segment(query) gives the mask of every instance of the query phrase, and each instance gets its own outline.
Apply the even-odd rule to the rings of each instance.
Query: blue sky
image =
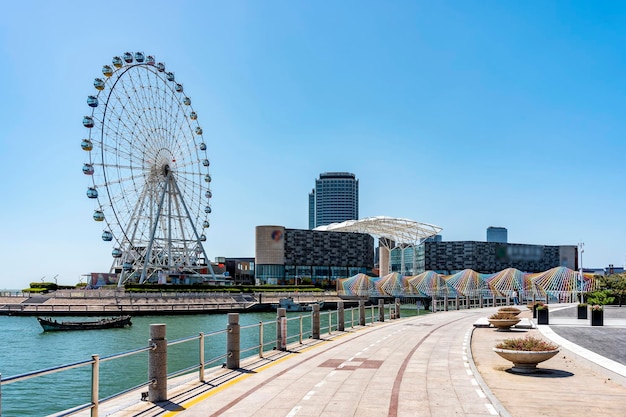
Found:
[[[506,226],[510,242],[553,245],[585,243],[584,267],[622,266],[626,259],[624,204],[626,108],[626,6],[623,2],[381,1],[132,1],[110,1],[91,5],[76,1],[24,1],[4,5],[0,18],[0,176],[0,263],[0,288],[23,288],[43,278],[74,285],[84,273],[109,270],[111,245],[99,239],[103,228],[91,219],[93,203],[84,196],[90,180],[80,172],[85,156],[79,145],[86,132],[80,120],[89,111],[85,101],[102,66],[126,51],[143,51],[166,63],[191,97],[209,147],[213,193],[211,223],[206,249],[209,256],[254,257],[254,232],[257,225],[275,224],[297,229],[308,227],[308,195],[319,172],[350,171],[360,179],[360,217],[383,215],[407,218],[440,226],[444,240],[485,240],[487,226]]]

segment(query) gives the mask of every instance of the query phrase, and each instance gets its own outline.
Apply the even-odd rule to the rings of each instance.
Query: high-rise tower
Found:
[[[342,172],[327,172],[321,174],[315,183],[315,187],[309,195],[309,228],[311,229],[324,225],[358,219],[358,181],[354,173]]]
[[[491,226],[487,228],[487,242],[491,242],[508,243],[508,233],[506,228],[502,227],[495,227]]]

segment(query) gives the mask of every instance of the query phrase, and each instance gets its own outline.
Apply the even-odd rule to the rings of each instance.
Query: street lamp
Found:
[[[580,303],[584,302],[583,294],[584,286],[583,265],[583,255],[584,251],[583,246],[584,248],[584,243],[580,242],[578,245],[579,253],[580,257],[579,272],[581,284],[580,291]]]

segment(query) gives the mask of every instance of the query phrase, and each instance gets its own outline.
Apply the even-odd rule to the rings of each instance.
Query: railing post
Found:
[[[304,316],[300,315],[299,320],[299,343],[302,344],[303,342],[303,317]]]
[[[401,307],[400,298],[396,298],[395,301],[395,318],[399,320],[401,312],[400,314]]]
[[[0,417],[2,416],[2,375],[0,372]]]
[[[320,339],[320,314],[319,303],[318,305],[317,303],[312,305],[312,338],[315,339]]]
[[[150,402],[159,402],[167,400],[167,353],[166,324],[150,324],[150,342],[154,347],[149,354],[149,382],[148,398]]]
[[[200,331],[199,336],[199,381],[201,382],[205,382],[205,347],[204,333]]]
[[[259,358],[263,358],[264,344],[264,332],[263,323],[261,320],[259,323]]]
[[[354,307],[350,307],[349,309],[350,315],[350,327],[353,328],[354,328],[354,312],[355,308]]]
[[[483,308],[483,298],[481,294],[479,294],[479,308]]]
[[[359,323],[361,326],[365,326],[366,322],[365,313],[365,304],[364,300],[359,300]]]
[[[379,299],[378,302],[379,322],[384,322],[385,320],[384,299]]]
[[[332,309],[328,314],[328,333],[329,335],[332,334]]]
[[[92,405],[91,410],[91,417],[98,417],[99,399],[99,355],[95,354],[91,356],[93,360],[92,367],[91,395],[91,401]]]
[[[277,312],[276,339],[276,349],[282,351],[286,350],[286,341],[287,337],[286,332],[286,308],[277,308]]]
[[[338,301],[337,306],[337,312],[338,318],[337,329],[342,332],[345,331],[345,316],[344,305],[343,301]]]
[[[228,313],[227,340],[227,369],[238,369],[240,366],[240,336],[239,313]]]

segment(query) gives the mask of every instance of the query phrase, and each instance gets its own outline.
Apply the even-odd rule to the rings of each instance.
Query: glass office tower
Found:
[[[321,174],[316,180],[315,187],[309,195],[309,228],[313,229],[319,226],[342,222],[348,220],[358,220],[358,180],[353,173],[343,172],[327,172]]]

